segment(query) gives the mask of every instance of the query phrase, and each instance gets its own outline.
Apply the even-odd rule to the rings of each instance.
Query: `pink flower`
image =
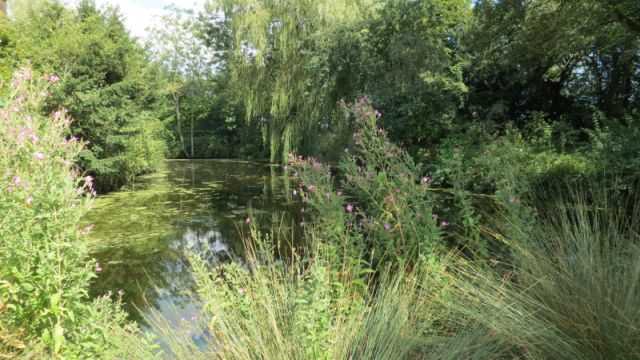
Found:
[[[302,220],[299,224],[300,227],[304,227],[305,226],[305,222],[303,221]]]
[[[238,294],[242,295],[246,292],[245,291],[243,287],[239,287],[237,290]]]
[[[7,185],[6,189],[7,191],[8,192],[12,192],[13,188],[11,185]]]
[[[84,180],[86,185],[89,189],[93,189],[93,177],[89,176],[87,176],[82,179]]]
[[[294,171],[293,175],[294,177],[298,177],[298,171],[296,171],[298,170]]]
[[[426,176],[421,178],[421,184],[425,185],[430,184],[432,183],[432,179],[428,176]]]
[[[37,135],[35,134],[30,134],[29,137],[31,141],[35,143],[38,142],[39,139]]]
[[[296,196],[298,192],[297,191],[296,189],[293,189],[292,194],[293,192],[293,196]]]
[[[250,224],[251,220],[251,218],[249,217],[247,217],[244,222],[246,223],[244,224]]]
[[[122,297],[124,294],[125,293],[124,290],[121,289],[117,291],[118,296]]]
[[[31,197],[29,197],[25,199],[25,203],[28,205],[31,205],[33,201],[33,198]]]
[[[307,186],[308,190],[311,191],[312,191],[316,188],[315,185],[311,184]]]
[[[59,81],[60,80],[58,76],[54,74],[48,74],[47,78],[51,83],[55,83]]]
[[[305,208],[301,208],[300,211],[301,213],[305,213]]]
[[[385,228],[383,229],[389,230],[390,228],[390,224],[386,223],[384,223],[383,227]]]
[[[41,153],[35,153],[34,156],[36,159],[37,160],[43,160],[45,157],[45,155]]]
[[[447,227],[451,224],[447,221],[442,221],[440,224],[440,226],[445,227]]]
[[[433,219],[438,219],[439,215],[435,213],[433,213],[432,216]]]
[[[346,207],[346,210],[351,213],[353,210],[353,204],[349,203]]]
[[[512,205],[513,204],[517,203],[518,200],[517,200],[516,196],[510,196],[509,201]]]
[[[103,294],[102,297],[103,300],[107,300],[111,297],[107,294]]]
[[[20,185],[21,181],[21,179],[17,176],[16,175],[13,179],[14,184],[16,185]]]
[[[380,118],[382,114],[377,110],[375,110],[375,115],[377,119],[381,119]]]
[[[96,262],[95,266],[95,270],[96,272],[100,272],[104,269],[100,266],[102,265],[98,262]]]

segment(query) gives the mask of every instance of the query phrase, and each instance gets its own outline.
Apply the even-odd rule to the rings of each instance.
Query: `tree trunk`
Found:
[[[3,14],[6,18],[7,14],[7,1],[5,0],[0,0],[0,18]]]
[[[195,97],[193,93],[192,94],[190,108],[190,113],[191,111],[190,118],[190,136],[191,154],[191,158],[195,157],[194,156],[194,101],[195,101],[194,97]]]
[[[176,92],[173,95],[176,114],[177,128],[179,136],[182,152],[184,152],[187,157],[189,157],[189,155],[185,148],[184,136],[183,135],[181,125],[181,120],[180,115],[181,117],[180,108],[179,97]]]

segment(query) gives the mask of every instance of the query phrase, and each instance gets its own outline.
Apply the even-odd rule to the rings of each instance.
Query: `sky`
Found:
[[[145,29],[157,23],[160,16],[166,13],[163,7],[173,4],[180,8],[184,8],[198,10],[202,9],[204,4],[205,0],[96,0],[96,4],[100,7],[104,5],[115,5],[119,7],[120,11],[124,18],[124,23],[132,35],[142,39],[145,37]],[[78,3],[78,0],[70,0],[70,4]]]

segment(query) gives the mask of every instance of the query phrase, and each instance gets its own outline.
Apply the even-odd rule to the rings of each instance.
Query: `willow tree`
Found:
[[[332,84],[336,81],[329,70],[330,52],[329,35],[362,19],[373,1],[369,0],[332,0],[328,1],[300,0],[273,1],[269,0],[218,0],[207,3],[207,11],[211,13],[220,12],[224,14],[222,18],[231,35],[231,39],[227,66],[231,69],[234,92],[245,104],[247,121],[259,123],[265,142],[269,143],[272,162],[279,155],[286,157],[287,152],[300,150],[317,128],[328,124],[336,99],[330,96]]]

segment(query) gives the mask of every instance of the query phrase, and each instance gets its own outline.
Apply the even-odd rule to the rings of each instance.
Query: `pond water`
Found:
[[[301,215],[291,202],[289,185],[279,167],[260,163],[218,160],[168,160],[164,169],[151,175],[141,177],[130,190],[111,193],[98,198],[82,222],[96,225],[88,238],[92,255],[101,264],[102,270],[92,286],[92,295],[97,296],[122,290],[124,307],[132,319],[148,328],[143,316],[155,308],[172,325],[197,313],[198,304],[190,293],[193,283],[188,263],[185,259],[185,251],[195,252],[215,261],[242,261],[242,233],[248,232],[247,218],[265,230],[276,227],[295,235]]]

